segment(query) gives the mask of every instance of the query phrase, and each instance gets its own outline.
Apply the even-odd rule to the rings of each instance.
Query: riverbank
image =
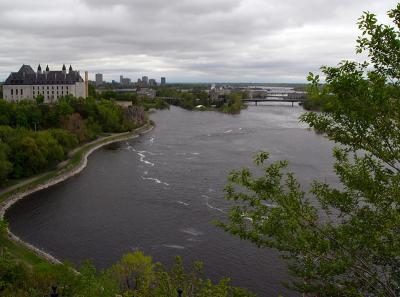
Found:
[[[2,221],[7,210],[18,201],[29,195],[59,183],[64,181],[69,178],[78,174],[87,166],[87,160],[91,153],[106,145],[116,142],[134,138],[153,129],[152,123],[148,123],[143,126],[130,132],[115,134],[101,138],[80,147],[71,152],[69,159],[59,164],[55,170],[43,173],[2,190],[0,196],[0,221]],[[18,255],[18,258],[23,257],[21,260],[26,260],[31,264],[33,259],[36,263],[39,259],[35,259],[35,256],[48,262],[55,264],[61,264],[61,261],[48,253],[24,241],[14,234],[7,227],[5,234],[0,234],[0,240],[1,246],[7,247],[10,252]]]

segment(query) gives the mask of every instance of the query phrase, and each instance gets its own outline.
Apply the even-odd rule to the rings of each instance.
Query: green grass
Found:
[[[0,235],[0,246],[7,249],[11,256],[13,258],[16,260],[21,261],[30,266],[45,265],[53,265],[37,255],[32,251],[21,245],[7,238],[7,235]]]

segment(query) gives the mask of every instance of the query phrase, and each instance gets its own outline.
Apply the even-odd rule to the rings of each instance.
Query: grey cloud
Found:
[[[17,69],[21,63],[48,63],[56,67],[63,63],[71,63],[82,69],[87,69],[92,72],[103,71],[106,79],[117,78],[120,73],[134,78],[146,74],[157,77],[161,75],[184,81],[191,80],[214,81],[241,80],[256,81],[303,80],[309,70],[315,71],[320,65],[336,63],[339,59],[354,58],[354,41],[357,35],[356,20],[364,10],[371,10],[382,16],[398,2],[393,0],[383,1],[310,0],[306,1],[284,0],[278,1],[260,0],[50,0],[16,0],[0,2],[0,80],[5,79],[9,72]]]

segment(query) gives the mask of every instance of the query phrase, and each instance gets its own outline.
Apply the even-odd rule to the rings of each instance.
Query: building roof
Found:
[[[35,73],[31,66],[29,65],[27,65],[23,64],[18,72],[18,74],[24,74],[22,73],[29,74],[35,74]]]
[[[84,82],[78,71],[73,71],[71,66],[69,73],[63,73],[63,71],[47,71],[44,73],[37,73],[28,65],[23,65],[18,72],[12,72],[6,80],[4,84],[7,85],[36,85],[59,84],[74,84],[77,82]]]

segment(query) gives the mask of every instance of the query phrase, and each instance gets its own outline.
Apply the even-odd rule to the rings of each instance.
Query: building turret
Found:
[[[50,72],[49,71],[49,66],[47,64],[46,69],[46,73]]]
[[[42,74],[42,71],[41,66],[39,63],[37,70],[37,74]]]
[[[69,67],[69,73],[72,73],[73,70],[71,64]]]
[[[63,74],[66,74],[66,67],[64,63],[62,69]]]

